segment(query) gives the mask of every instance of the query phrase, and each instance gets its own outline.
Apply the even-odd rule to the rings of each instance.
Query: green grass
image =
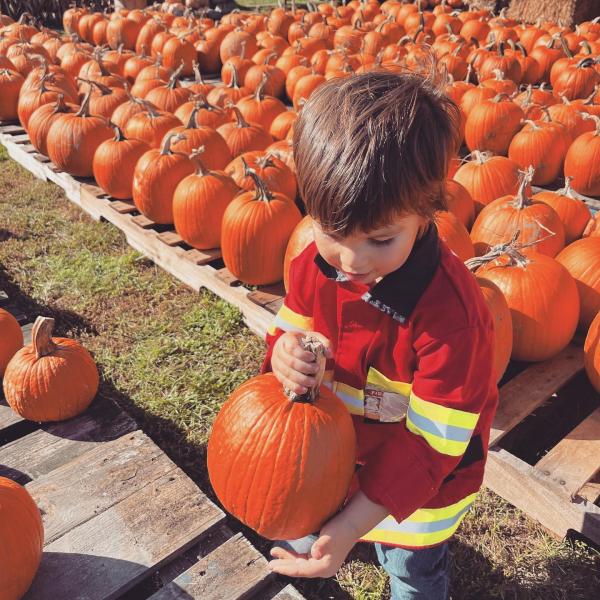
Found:
[[[32,320],[38,313],[56,317],[58,334],[78,337],[93,354],[102,372],[101,395],[113,398],[134,416],[144,431],[214,499],[206,474],[205,445],[215,415],[231,390],[259,370],[264,348],[262,342],[243,325],[239,311],[210,293],[194,294],[129,247],[118,230],[109,224],[94,222],[63,197],[62,189],[40,182],[11,161],[0,146],[0,287],[5,288]],[[453,564],[452,593],[454,600],[516,599],[521,600],[583,600],[600,598],[600,555],[584,545],[556,541],[530,519],[490,491],[483,491],[452,542]],[[292,581],[308,599],[320,600],[344,598],[376,600],[390,596],[386,575],[378,565],[372,546],[362,543],[355,548],[335,579]],[[270,544],[230,518],[230,527],[242,531],[265,554]]]

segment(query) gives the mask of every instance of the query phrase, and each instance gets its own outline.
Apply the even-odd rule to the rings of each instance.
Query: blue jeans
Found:
[[[447,600],[449,592],[450,572],[450,562],[448,541],[438,546],[416,550],[410,550],[376,543],[375,548],[379,562],[390,576],[391,596],[390,600]],[[274,545],[300,554],[309,553],[312,545],[317,540],[318,535],[310,535],[297,540],[277,541]]]

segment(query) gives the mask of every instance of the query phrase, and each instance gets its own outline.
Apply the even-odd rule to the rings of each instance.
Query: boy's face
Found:
[[[328,263],[346,275],[350,281],[366,285],[374,284],[386,275],[400,268],[409,256],[419,232],[425,229],[428,222],[426,218],[415,214],[407,214],[397,217],[386,225],[368,232],[358,231],[344,237],[324,231],[314,219],[313,224],[315,240],[319,252]]]

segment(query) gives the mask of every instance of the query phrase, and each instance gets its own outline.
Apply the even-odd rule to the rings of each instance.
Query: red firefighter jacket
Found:
[[[475,278],[440,239],[434,225],[416,242],[406,263],[370,288],[348,280],[319,255],[314,242],[291,263],[289,292],[267,335],[268,350],[262,370],[269,370],[273,344],[284,331],[317,331],[331,339],[334,358],[328,361],[324,382],[340,397],[353,417],[358,442],[358,468],[353,490],[360,488],[370,500],[386,507],[391,515],[361,539],[410,548],[433,546],[451,537],[474,500],[482,482],[491,425],[499,397],[493,370],[493,320]]]

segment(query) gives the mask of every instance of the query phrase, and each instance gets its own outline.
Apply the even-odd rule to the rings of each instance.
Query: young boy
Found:
[[[333,577],[357,540],[376,542],[377,557],[391,578],[392,599],[442,600],[448,597],[449,563],[447,542],[471,505],[482,482],[491,423],[498,399],[493,367],[493,323],[475,278],[437,236],[433,213],[445,207],[443,188],[448,162],[457,147],[459,115],[456,107],[431,80],[415,75],[373,71],[322,85],[305,105],[295,126],[294,149],[300,193],[314,222],[315,241],[291,263],[289,291],[267,338],[269,348],[263,369],[271,369],[285,387],[302,394],[315,383],[312,355],[301,348],[300,339],[308,332],[316,332],[327,348],[326,383],[344,402],[353,418],[358,446],[356,482],[344,507],[324,525],[318,535],[274,545],[271,570],[294,577]]]

